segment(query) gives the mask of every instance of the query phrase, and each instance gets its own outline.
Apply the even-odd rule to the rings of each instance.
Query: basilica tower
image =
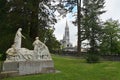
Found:
[[[72,45],[71,43],[70,45],[70,38],[69,31],[69,27],[67,22],[66,20],[65,32],[63,37],[63,41],[62,39],[61,42],[64,48],[69,47],[73,46]]]
[[[65,31],[63,39],[66,43],[69,43],[69,28],[67,22],[66,20],[66,22]]]

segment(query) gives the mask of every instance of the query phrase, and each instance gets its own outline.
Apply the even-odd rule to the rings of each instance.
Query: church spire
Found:
[[[68,25],[67,19],[66,21],[66,28],[69,28]]]
[[[65,35],[64,39],[68,45],[69,43],[69,29],[68,24],[66,19],[66,21],[65,32],[64,36]]]
[[[68,23],[66,19],[65,31],[62,42],[61,42],[64,47],[65,48],[73,46],[71,45],[70,42],[69,29]]]

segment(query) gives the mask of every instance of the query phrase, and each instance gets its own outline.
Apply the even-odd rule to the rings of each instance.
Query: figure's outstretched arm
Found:
[[[21,36],[25,39],[27,38],[21,34]]]

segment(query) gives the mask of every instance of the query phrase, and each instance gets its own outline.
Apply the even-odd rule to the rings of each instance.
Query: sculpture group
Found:
[[[21,46],[22,40],[22,36],[25,40],[25,37],[22,35],[21,30],[22,32],[22,28],[19,28],[17,32],[16,33],[13,45],[10,47],[12,48],[10,48],[6,51],[7,55],[6,61],[31,61],[46,60],[52,60],[51,56],[48,49],[46,45],[39,40],[39,37],[36,37],[34,43],[33,41],[34,50],[30,50],[26,48],[22,48]]]
[[[31,74],[46,73],[54,73],[55,71],[54,67],[54,63],[52,59],[48,49],[46,45],[39,40],[39,37],[36,37],[34,42],[33,43],[34,49],[32,50],[30,50],[26,48],[21,47],[22,39],[22,37],[25,38],[22,34],[22,32],[21,34],[22,28],[19,28],[18,31],[17,31],[15,36],[13,45],[6,51],[7,57],[5,61],[3,63],[2,67],[2,71],[0,77],[5,77],[3,76],[8,77],[13,76],[26,75]]]

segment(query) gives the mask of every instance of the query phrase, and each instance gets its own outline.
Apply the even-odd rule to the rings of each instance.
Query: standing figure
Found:
[[[15,49],[20,49],[21,47],[21,43],[22,37],[25,38],[22,34],[22,32],[21,34],[22,28],[19,28],[17,32],[16,33],[15,37],[14,42]]]

